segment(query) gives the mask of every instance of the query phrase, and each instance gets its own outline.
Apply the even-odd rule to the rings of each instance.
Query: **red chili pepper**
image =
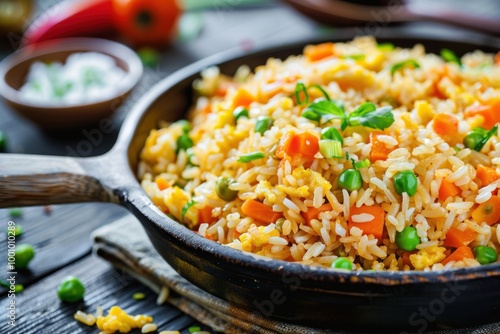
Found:
[[[21,44],[27,45],[51,39],[78,36],[93,36],[116,31],[121,34],[123,38],[135,46],[157,46],[166,44],[173,38],[182,10],[177,0],[81,0],[76,2],[68,1],[53,7],[33,23],[25,33]]]

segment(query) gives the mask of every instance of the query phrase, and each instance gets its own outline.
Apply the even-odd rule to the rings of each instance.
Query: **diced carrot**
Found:
[[[455,134],[458,130],[458,121],[456,117],[446,114],[436,114],[433,119],[433,129],[438,135],[443,136],[450,136]]]
[[[267,224],[273,223],[277,220],[282,217],[282,214],[278,212],[274,212],[271,208],[264,204],[255,200],[251,199],[247,199],[242,206],[242,212],[246,215],[261,223],[269,223]]]
[[[458,195],[460,192],[460,188],[454,184],[454,182],[447,181],[446,179],[443,179],[440,186],[438,193],[438,196],[441,201],[445,201],[448,197],[452,197]]]
[[[292,158],[299,157],[303,157],[309,160],[314,159],[314,155],[319,152],[319,140],[317,136],[309,131],[307,131],[297,134],[290,132],[286,133],[281,139],[276,150],[276,156],[279,158],[284,158],[286,155]]]
[[[155,181],[156,184],[159,190],[161,191],[169,187],[170,187],[170,185],[165,179],[161,177],[157,177]]]
[[[332,210],[332,206],[328,203],[325,203],[318,208],[312,207],[308,207],[308,208],[307,212],[303,212],[301,213],[307,224],[310,225],[311,220],[315,219],[319,219],[318,218],[319,213]]]
[[[471,249],[467,246],[462,246],[458,248],[441,262],[444,265],[452,261],[461,261],[465,259],[466,258],[474,259],[474,255]]]
[[[353,227],[357,227],[363,231],[363,234],[368,235],[372,234],[375,238],[381,240],[383,233],[385,217],[385,213],[383,208],[379,206],[370,206],[362,205],[361,207],[353,206],[350,210],[350,217],[348,222],[348,226],[349,230]],[[373,216],[373,219],[367,222],[353,222],[353,216],[362,215],[360,214],[365,214]]]
[[[317,61],[328,57],[334,55],[334,44],[330,42],[326,43],[324,43],[316,45],[310,45],[306,46],[304,50],[304,54],[309,61]]]
[[[237,91],[233,99],[233,104],[235,107],[242,106],[247,107],[253,102],[256,100],[256,97],[249,92],[249,91],[244,88],[240,87]]]
[[[381,135],[386,135],[384,132],[380,131],[373,131],[371,132],[370,133],[370,141],[371,145],[370,160],[373,163],[378,160],[386,160],[390,152],[394,150],[395,148],[390,149],[386,147],[386,144],[377,138]]]
[[[492,225],[500,221],[500,197],[496,196],[492,196],[489,200],[479,205],[472,213],[472,217],[476,222],[480,224],[485,222],[489,225]]]
[[[465,117],[471,117],[479,115],[483,118],[483,122],[482,127],[488,130],[492,129],[496,125],[494,124],[500,123],[500,99],[494,99],[485,105],[479,104],[481,105],[474,105],[467,108],[464,113]]]
[[[488,185],[496,181],[500,178],[500,176],[496,171],[494,168],[489,167],[479,164],[476,169],[476,174],[477,178],[481,181],[481,186],[483,187]]]
[[[444,246],[458,248],[462,246],[466,246],[473,241],[474,241],[478,233],[470,228],[467,228],[463,231],[457,228],[451,228],[447,233],[444,242]]]
[[[212,217],[212,213],[213,207],[209,206],[206,206],[198,210],[198,213],[199,223],[206,223],[210,224],[214,222],[215,222],[216,218]]]
[[[498,52],[495,56],[495,63],[496,65],[500,65],[500,52]]]

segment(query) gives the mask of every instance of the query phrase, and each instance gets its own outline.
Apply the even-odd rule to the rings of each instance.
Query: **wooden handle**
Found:
[[[98,178],[90,175],[87,171],[92,164],[92,160],[99,160],[99,158],[88,158],[84,159],[78,158],[9,154],[0,154],[0,208],[19,206],[41,205],[84,202],[118,202],[117,196],[113,194],[113,190],[104,186]]]

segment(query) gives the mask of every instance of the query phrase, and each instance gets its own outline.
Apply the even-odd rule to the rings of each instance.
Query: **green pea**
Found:
[[[395,241],[397,246],[401,249],[407,251],[411,251],[415,250],[417,245],[419,245],[421,240],[417,233],[417,229],[414,227],[409,226],[411,227],[406,227],[400,232],[396,232],[396,234]]]
[[[9,211],[9,216],[14,218],[18,218],[22,216],[22,212],[21,208],[17,208],[18,207],[14,208],[11,208]]]
[[[340,188],[345,189],[349,191],[358,190],[362,187],[363,181],[361,175],[359,171],[355,169],[347,169],[343,171],[342,171],[340,175],[337,183]]]
[[[260,116],[257,120],[257,121],[254,128],[255,132],[258,132],[263,135],[272,125],[273,124],[273,120],[269,117],[265,116]]]
[[[194,144],[192,140],[189,136],[188,134],[182,134],[177,140],[177,153],[181,150],[185,150],[185,151],[190,148],[193,147]]]
[[[473,149],[475,150],[478,145],[482,140],[483,139],[483,135],[480,133],[475,132],[471,132],[465,136],[463,140],[463,143],[466,148]]]
[[[15,268],[18,269],[25,269],[27,268],[30,261],[34,258],[35,252],[33,246],[28,244],[20,244],[16,246],[15,253]]]
[[[5,152],[6,152],[7,146],[7,138],[4,132],[2,131],[0,131],[0,153]]]
[[[415,195],[417,191],[417,187],[418,183],[417,178],[413,171],[409,170],[401,171],[395,174],[393,179],[396,192],[401,195],[405,192],[410,196]]]
[[[498,255],[495,249],[491,247],[487,246],[478,246],[473,249],[473,252],[475,256],[475,257],[478,262],[483,265],[485,264],[489,264],[495,262],[497,259]]]
[[[57,288],[57,293],[60,300],[67,302],[75,302],[83,299],[85,292],[85,288],[81,281],[77,277],[73,276],[66,276],[60,283]]]
[[[240,106],[235,109],[234,108],[233,115],[236,122],[237,122],[239,118],[244,117],[248,118],[249,116],[249,111],[245,108]]]
[[[353,265],[351,261],[348,259],[344,257],[339,257],[332,261],[331,268],[342,269],[351,270],[353,269]]]
[[[231,201],[235,199],[237,197],[238,191],[229,189],[229,185],[234,182],[235,182],[234,179],[227,177],[220,177],[217,181],[216,183],[215,190],[218,196],[222,199],[226,201]]]

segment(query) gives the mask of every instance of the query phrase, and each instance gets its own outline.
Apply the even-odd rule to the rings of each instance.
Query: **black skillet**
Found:
[[[342,272],[261,258],[237,251],[201,237],[166,216],[151,203],[134,176],[140,151],[150,130],[157,127],[159,119],[171,121],[182,118],[192,100],[191,84],[201,70],[216,63],[225,74],[233,74],[240,64],[263,65],[268,57],[283,58],[292,54],[298,54],[307,42],[292,45],[269,48],[245,55],[240,52],[218,55],[191,65],[162,80],[133,107],[125,121],[116,144],[108,154],[93,158],[81,158],[4,154],[0,154],[0,207],[96,201],[112,202],[124,206],[140,220],[156,249],[168,263],[184,277],[201,288],[240,307],[257,312],[272,319],[326,329],[358,331],[420,331],[432,329],[459,328],[500,321],[500,263],[473,268],[442,272]],[[400,35],[383,30],[377,39],[382,42],[392,42],[399,46],[410,47],[417,43],[423,43],[429,52],[439,52],[441,48],[449,48],[460,54],[477,49],[496,53],[500,48],[500,40],[491,38],[483,41],[465,40],[456,41],[422,36]],[[340,30],[331,39],[337,41],[350,40],[353,36]]]

